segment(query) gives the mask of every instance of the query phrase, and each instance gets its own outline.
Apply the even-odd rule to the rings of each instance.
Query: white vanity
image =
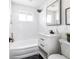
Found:
[[[43,59],[47,59],[48,56],[52,54],[58,53],[59,49],[60,51],[59,40],[59,35],[57,34],[50,34],[48,35],[40,33],[39,44],[39,48],[40,52],[39,52],[42,56],[43,57],[45,58]]]

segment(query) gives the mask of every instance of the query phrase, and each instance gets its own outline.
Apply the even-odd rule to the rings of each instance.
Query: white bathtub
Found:
[[[20,59],[26,57],[31,56],[35,54],[38,54],[38,39],[36,40],[30,39],[28,40],[23,40],[25,41],[19,40],[21,41],[16,41],[14,42],[9,44],[10,52],[10,59]]]

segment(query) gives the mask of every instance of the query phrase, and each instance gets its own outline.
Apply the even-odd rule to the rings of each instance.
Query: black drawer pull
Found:
[[[40,38],[43,42],[45,39],[41,38]]]
[[[45,46],[43,44],[39,44],[43,47]]]

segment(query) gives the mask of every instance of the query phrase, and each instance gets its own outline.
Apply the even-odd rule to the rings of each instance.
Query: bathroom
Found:
[[[70,59],[70,22],[69,17],[70,5],[70,1],[68,0],[11,0],[10,5],[12,6],[10,7],[11,11],[10,21],[9,28],[9,50],[10,54],[9,52],[10,59]]]

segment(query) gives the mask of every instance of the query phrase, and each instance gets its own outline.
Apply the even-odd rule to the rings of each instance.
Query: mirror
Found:
[[[46,22],[48,26],[59,25],[61,24],[61,16],[60,18],[61,13],[60,15],[61,12],[60,7],[61,9],[60,5],[60,3],[61,5],[60,0],[56,0],[46,8],[46,15],[47,13],[46,17],[46,19],[47,17]]]
[[[66,25],[70,25],[70,8],[71,7],[65,9],[65,19]]]

